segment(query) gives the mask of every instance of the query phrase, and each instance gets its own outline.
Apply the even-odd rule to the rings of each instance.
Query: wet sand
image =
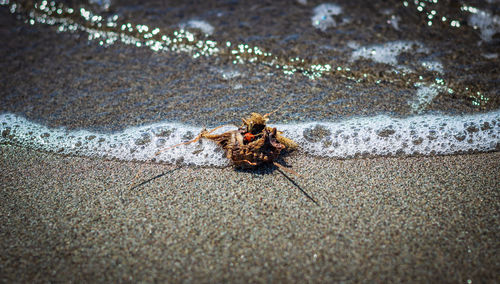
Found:
[[[265,168],[254,171],[238,171],[231,169],[180,167],[153,164],[145,166],[140,178],[147,183],[129,190],[130,183],[141,164],[48,154],[17,147],[0,146],[1,183],[0,222],[0,273],[2,282],[133,282],[143,281],[248,282],[328,282],[332,281],[419,282],[493,282],[497,280],[500,260],[499,247],[500,153],[429,157],[360,159],[340,160],[315,158],[295,153],[286,159],[303,177],[290,176],[291,181],[274,168]],[[301,190],[305,191],[318,202],[319,206],[309,200]]]

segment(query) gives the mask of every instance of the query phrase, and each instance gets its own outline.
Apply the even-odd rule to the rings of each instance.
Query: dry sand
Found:
[[[121,281],[268,282],[385,281],[438,282],[496,282],[500,268],[500,222],[499,218],[500,192],[500,153],[431,157],[356,159],[346,160],[320,159],[296,154],[286,159],[303,177],[290,176],[295,185],[274,168],[266,168],[255,171],[237,171],[231,168],[221,169],[147,165],[141,177],[149,182],[131,190],[128,185],[141,164],[54,155],[12,146],[1,146],[0,259],[0,282],[114,282]],[[306,197],[301,188],[317,200],[319,207]]]

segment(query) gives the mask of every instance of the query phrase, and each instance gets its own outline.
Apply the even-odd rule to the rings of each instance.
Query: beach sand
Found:
[[[142,164],[77,157],[67,157],[6,145],[0,147],[1,182],[0,197],[0,282],[136,282],[140,281],[247,282],[329,282],[333,281],[418,282],[496,282],[500,268],[499,242],[500,153],[427,157],[352,159],[347,160],[321,159],[294,153],[285,160],[303,177],[288,175],[291,181],[273,167],[249,171],[239,171],[232,168],[202,168],[147,164],[139,180],[147,182],[130,190],[130,183]],[[316,200],[317,206],[301,190]]]

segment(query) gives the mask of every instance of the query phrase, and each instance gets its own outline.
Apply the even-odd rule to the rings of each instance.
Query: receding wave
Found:
[[[383,156],[436,155],[460,153],[496,151],[500,149],[500,109],[489,113],[458,116],[424,115],[402,118],[382,116],[355,118],[337,122],[320,122],[274,125],[287,136],[298,142],[302,152],[317,156],[337,158],[348,158],[360,156]],[[10,113],[0,114],[0,143],[17,145],[43,151],[71,155],[113,159],[128,161],[147,161],[152,160],[163,163],[174,163],[205,166],[225,166],[230,164],[223,152],[215,143],[203,139],[198,142],[169,149],[155,156],[158,151],[194,138],[203,128],[170,122],[162,122],[136,127],[131,127],[119,132],[109,133],[94,132],[90,130],[70,130],[63,128],[51,128]],[[218,132],[228,131],[231,127],[223,127]]]

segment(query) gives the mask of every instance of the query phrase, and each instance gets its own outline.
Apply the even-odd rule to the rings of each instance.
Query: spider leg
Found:
[[[205,133],[209,134],[213,132],[216,130],[221,128],[225,126],[232,126],[236,127],[235,125],[231,124],[224,124],[226,125],[221,125],[210,130]]]
[[[184,145],[190,144],[198,141],[202,138],[204,137],[211,136],[207,134],[209,134],[220,128],[226,126],[230,126],[228,125],[222,125],[207,131],[203,130],[197,137],[192,140],[174,145],[160,150],[156,152],[152,158],[153,158],[157,156],[166,151],[179,146]],[[137,179],[142,172],[145,165],[144,163],[139,169],[137,173],[132,180],[131,185],[129,189],[133,188],[135,180]],[[230,125],[233,126],[235,125]]]
[[[252,166],[257,166],[257,163],[248,161],[249,160],[242,160],[240,161],[245,162]]]

